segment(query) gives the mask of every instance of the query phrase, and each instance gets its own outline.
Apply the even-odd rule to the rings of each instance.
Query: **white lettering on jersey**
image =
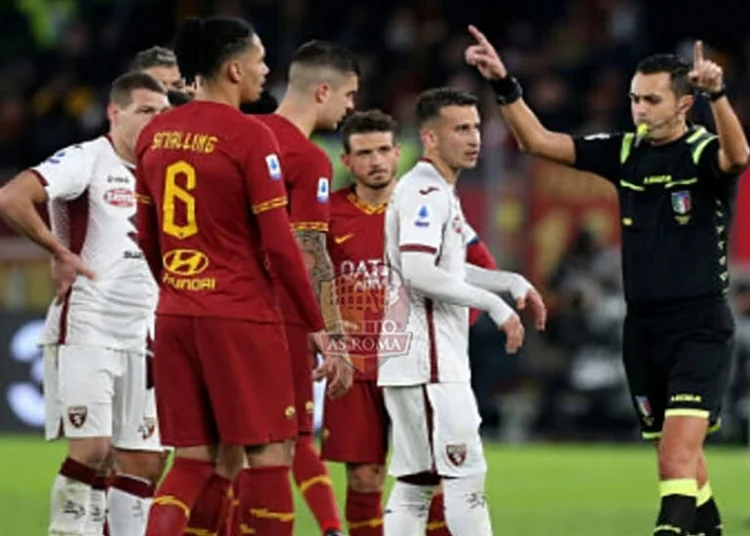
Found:
[[[355,286],[355,290],[373,290],[386,289],[388,282],[388,268],[382,259],[370,259],[356,261],[346,260],[341,262],[339,269],[340,276],[347,282],[352,282]]]

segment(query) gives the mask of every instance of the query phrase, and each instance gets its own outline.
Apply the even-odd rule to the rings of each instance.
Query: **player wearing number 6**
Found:
[[[154,419],[145,419],[146,388],[146,338],[158,292],[135,238],[135,208],[134,145],[141,130],[152,117],[168,108],[166,91],[158,81],[146,74],[132,73],[117,79],[112,85],[108,115],[111,125],[109,135],[65,148],[37,166],[20,174],[0,190],[0,214],[12,227],[49,251],[55,262],[57,299],[48,310],[44,335],[45,371],[46,435],[49,440],[62,435],[68,440],[68,453],[55,480],[51,498],[50,535],[101,534],[106,510],[104,487],[96,476],[113,445],[118,475],[110,491],[110,512],[126,513],[109,521],[113,536],[143,533],[146,519],[134,517],[133,512],[147,510],[153,490],[148,481],[157,482],[161,472],[158,452],[161,448]],[[33,205],[48,202],[51,228],[47,227]]]
[[[297,305],[308,332],[322,331],[323,323],[285,208],[287,201],[277,142],[266,125],[239,111],[240,103],[259,99],[267,71],[263,44],[250,25],[239,19],[218,17],[185,20],[177,34],[175,50],[181,72],[190,84],[198,75],[202,83],[195,100],[161,116],[141,133],[137,147],[138,232],[143,251],[160,287],[155,346],[155,379],[158,394],[157,403],[164,443],[175,447],[175,462],[157,492],[149,517],[147,536],[182,536],[191,511],[206,486],[229,487],[228,479],[214,472],[219,448],[245,448],[249,467],[238,475],[239,505],[243,533],[283,536],[293,535],[293,500],[289,479],[291,444],[297,433],[291,365],[271,273],[275,273]]]

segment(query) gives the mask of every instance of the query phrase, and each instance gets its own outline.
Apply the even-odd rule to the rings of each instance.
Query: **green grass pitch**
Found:
[[[643,536],[651,534],[658,500],[653,449],[646,446],[516,445],[487,444],[486,451],[489,464],[488,499],[491,509],[495,535],[546,536],[552,534],[564,536]],[[64,445],[48,444],[35,437],[0,437],[0,533],[15,536],[45,536],[48,517],[48,496],[50,483],[64,453]],[[750,516],[750,454],[747,450],[712,447],[708,451],[712,483],[723,513],[725,533],[731,536],[750,535],[750,527],[744,523]],[[306,506],[298,500],[296,535],[313,536],[319,534]],[[334,464],[331,469],[339,502],[342,507],[345,487],[344,472]]]

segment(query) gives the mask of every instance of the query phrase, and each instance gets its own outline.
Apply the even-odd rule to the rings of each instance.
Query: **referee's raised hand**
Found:
[[[465,61],[470,65],[475,67],[486,80],[493,80],[503,78],[507,75],[507,70],[494,47],[480,30],[473,25],[469,25],[468,30],[476,42],[465,50]]]
[[[710,60],[704,58],[702,41],[695,41],[693,49],[693,67],[689,74],[689,78],[693,86],[697,89],[704,92],[711,93],[721,91],[723,87],[723,69],[716,63]]]

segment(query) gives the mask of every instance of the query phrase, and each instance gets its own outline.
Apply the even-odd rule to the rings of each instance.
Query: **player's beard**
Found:
[[[368,188],[374,190],[380,190],[385,188],[389,186],[393,181],[395,177],[395,172],[391,172],[388,177],[388,179],[381,182],[379,181],[370,179],[370,176],[359,181]]]

